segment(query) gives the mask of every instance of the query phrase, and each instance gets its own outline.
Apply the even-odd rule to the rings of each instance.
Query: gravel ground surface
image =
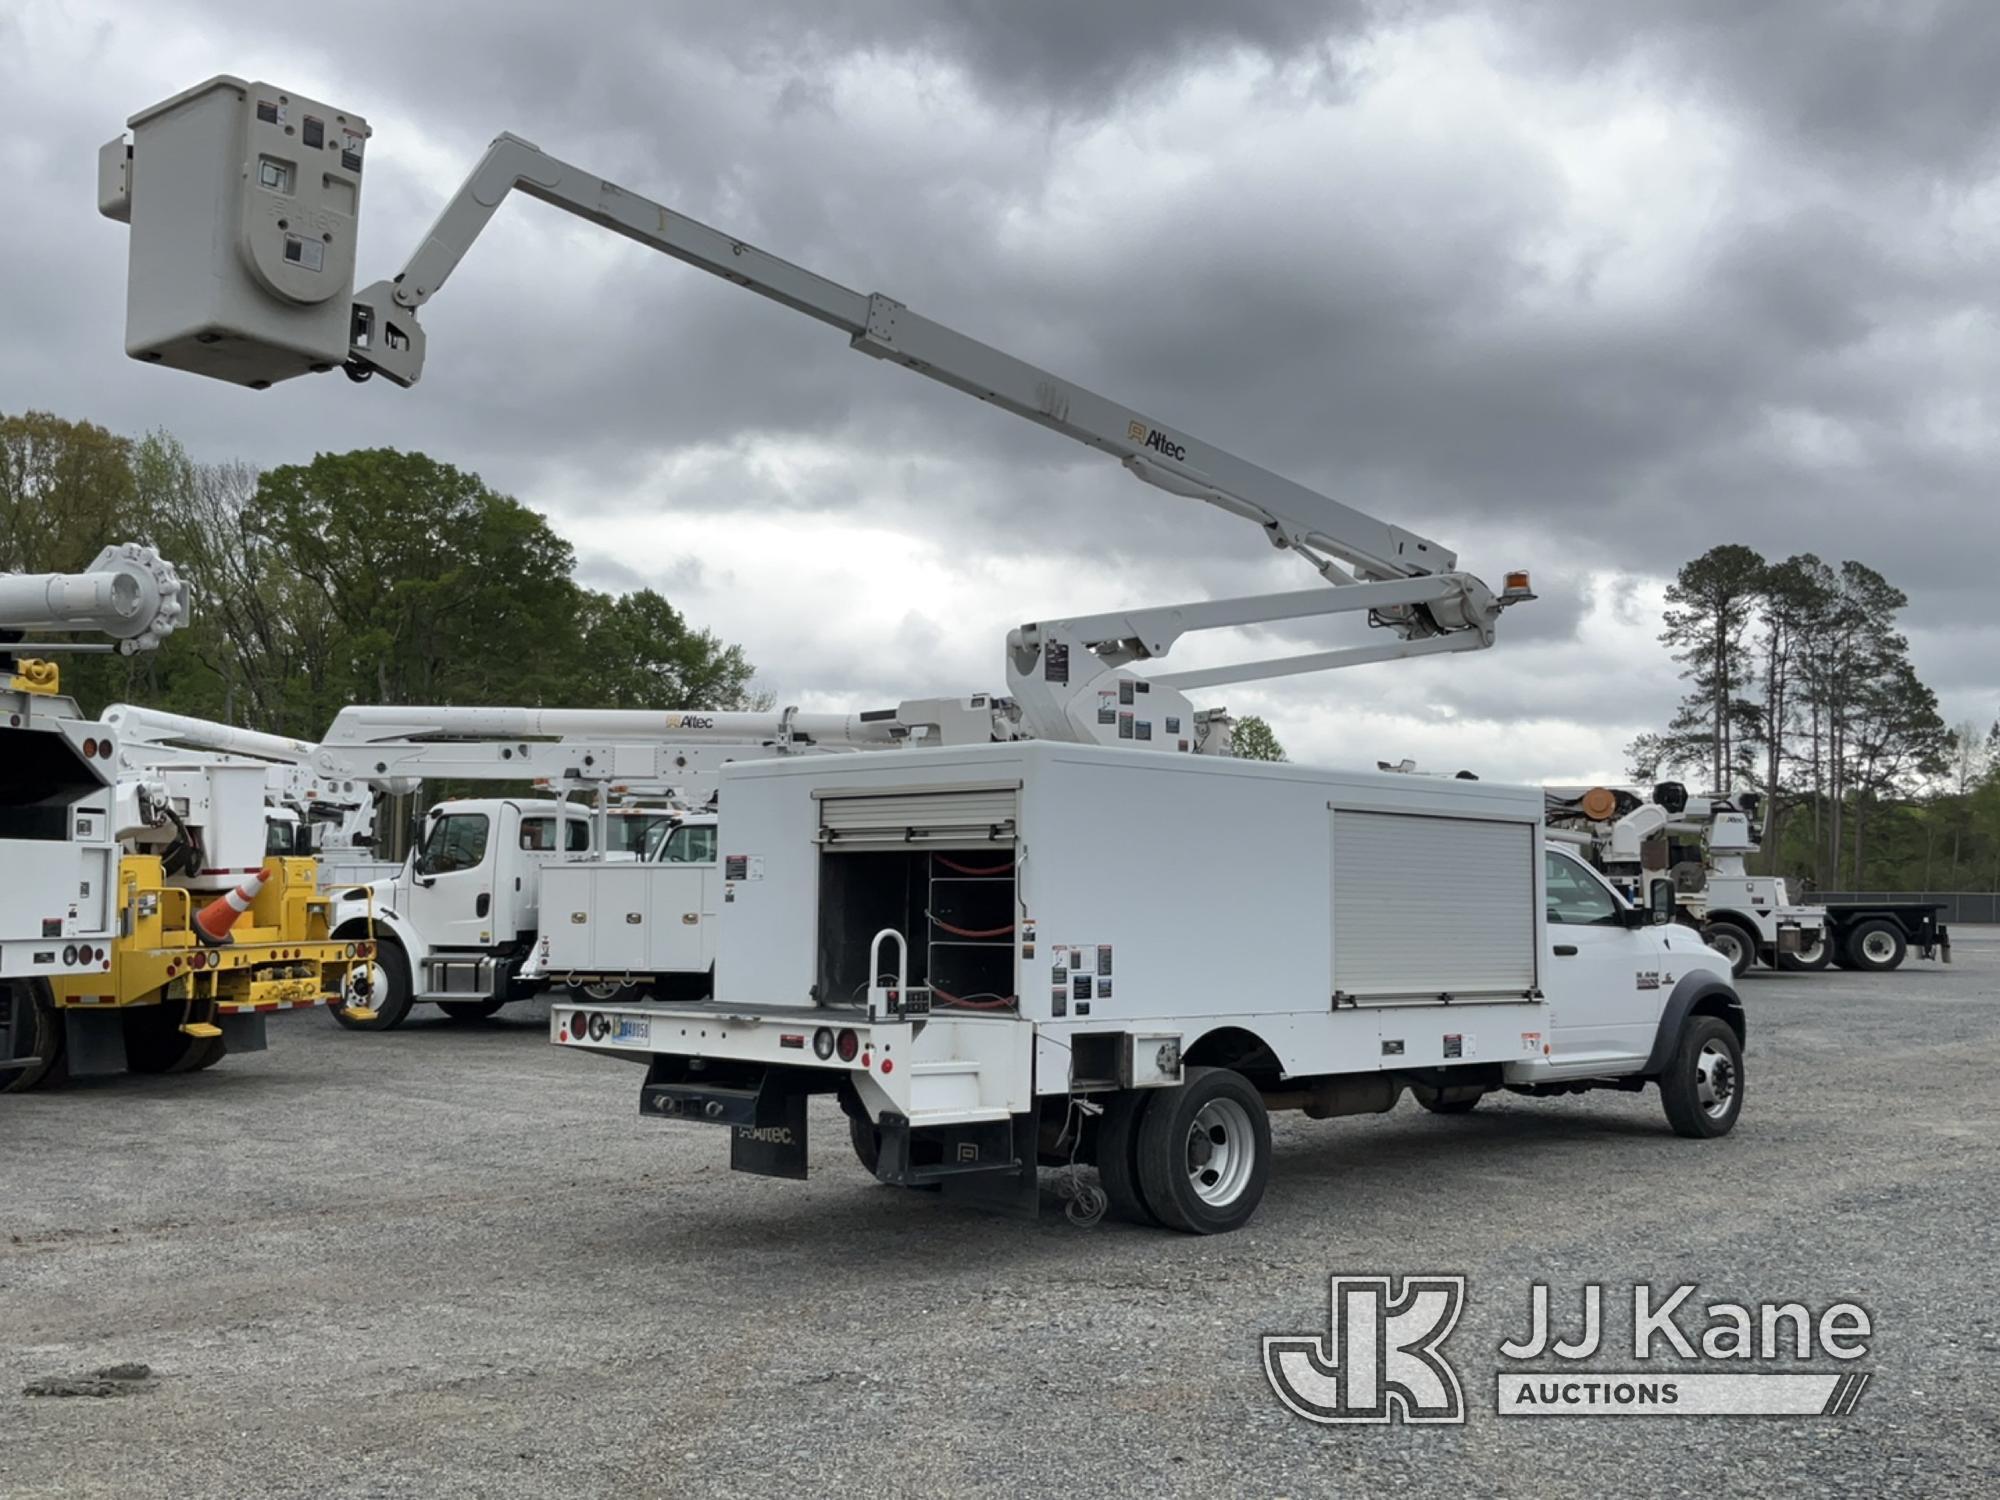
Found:
[[[1732,1138],[1697,1144],[1668,1134],[1654,1092],[1542,1102],[1502,1098],[1454,1120],[1415,1109],[1320,1124],[1279,1116],[1270,1196],[1248,1230],[1206,1242],[1113,1224],[1082,1231],[1064,1220],[1048,1173],[1038,1224],[984,1217],[870,1182],[852,1162],[836,1110],[818,1102],[811,1182],[732,1177],[721,1132],[636,1118],[637,1069],[545,1046],[539,1005],[469,1028],[424,1011],[400,1033],[350,1036],[319,1015],[275,1022],[271,1049],[190,1078],[129,1079],[0,1101],[0,1494],[104,1496],[519,1496],[769,1491],[917,1493],[1994,1494],[2000,1446],[2000,1322],[1989,1280],[2000,1224],[2000,935],[1967,929],[1952,967],[1748,979],[1750,1102]],[[1590,1279],[1623,1289],[1636,1279],[1746,1300],[1861,1301],[1875,1316],[1871,1388],[1849,1418],[1514,1420],[1493,1415],[1496,1344],[1524,1328],[1529,1283],[1548,1280],[1563,1311]],[[1314,1428],[1283,1411],[1260,1372],[1261,1333],[1325,1331],[1329,1273],[1467,1273],[1471,1304],[1449,1343],[1472,1407],[1463,1428]],[[1607,1291],[1609,1369],[1630,1368],[1628,1291]],[[50,1378],[117,1395],[28,1398],[22,1388]],[[87,1378],[131,1361],[151,1367],[146,1380]]]

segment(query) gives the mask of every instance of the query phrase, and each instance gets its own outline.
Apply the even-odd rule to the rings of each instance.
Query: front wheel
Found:
[[[1847,939],[1847,954],[1854,968],[1870,972],[1885,972],[1899,968],[1907,953],[1907,941],[1901,929],[1894,923],[1884,919],[1876,919],[1860,923]]]
[[[1683,1028],[1679,1044],[1659,1083],[1663,1107],[1674,1133],[1688,1138],[1705,1139],[1726,1135],[1733,1127],[1742,1109],[1745,1079],[1741,1044],[1734,1030],[1725,1022],[1712,1016],[1695,1017]]]
[[[1145,1204],[1163,1225],[1190,1233],[1211,1234],[1232,1231],[1248,1221],[1261,1201],[1267,1182],[1271,1149],[1269,1118],[1260,1093],[1243,1076],[1227,1069],[1190,1067],[1181,1086],[1159,1091],[1145,1111],[1139,1126],[1137,1160]]]
[[[1750,968],[1756,957],[1757,947],[1754,935],[1740,923],[1729,920],[1716,920],[1705,925],[1700,932],[1704,943],[1729,961],[1732,977],[1740,977]]]
[[[373,958],[351,966],[342,981],[341,1004],[330,1011],[336,1021],[347,1029],[377,1031],[397,1028],[407,1017],[414,999],[409,961],[400,944],[387,940],[378,941]],[[347,1007],[351,1004],[373,1010],[373,1016],[363,1020]]]

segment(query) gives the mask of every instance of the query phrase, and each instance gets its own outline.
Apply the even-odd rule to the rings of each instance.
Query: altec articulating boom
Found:
[[[1222,683],[1491,645],[1502,609],[1531,595],[1521,574],[1497,596],[1442,549],[915,313],[889,297],[854,292],[502,135],[395,278],[352,293],[353,240],[368,128],[359,118],[272,87],[221,77],[144,112],[100,156],[100,204],[132,227],[127,349],[133,356],[256,387],[318,368],[412,384],[422,371],[425,337],[416,317],[514,189],[832,326],[859,352],[902,366],[1115,457],[1139,480],[1249,519],[1333,587],[1025,624],[1007,639],[1008,701],[986,742],[873,755],[747,760],[719,771],[723,891],[713,1000],[673,1005],[558,1005],[552,1040],[643,1065],[646,1114],[730,1126],[732,1166],[777,1176],[804,1176],[810,1096],[837,1098],[859,1159],[881,1180],[1032,1211],[1038,1160],[1094,1160],[1114,1210],[1183,1230],[1209,1233],[1242,1225],[1261,1199],[1270,1165],[1269,1110],[1294,1107],[1319,1117],[1391,1108],[1408,1091],[1431,1109],[1457,1113],[1498,1088],[1537,1093],[1658,1085],[1670,1124],[1693,1138],[1727,1133],[1743,1105],[1743,1012],[1722,961],[1659,906],[1633,907],[1582,861],[1544,844],[1540,790],[1238,762],[1185,692]],[[1147,679],[1130,667],[1163,657],[1184,632],[1362,612],[1382,643]]]

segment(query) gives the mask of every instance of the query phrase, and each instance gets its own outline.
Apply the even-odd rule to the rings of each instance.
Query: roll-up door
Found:
[[[1015,836],[1019,786],[1009,783],[886,793],[850,793],[834,788],[814,793],[820,804],[820,842],[827,847],[856,848],[986,846],[1012,843]]]
[[[1538,931],[1532,824],[1520,822],[1337,809],[1333,810],[1333,976],[1338,1000],[1517,997],[1536,989]]]

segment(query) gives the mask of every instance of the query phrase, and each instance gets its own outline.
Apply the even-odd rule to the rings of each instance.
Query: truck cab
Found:
[[[381,944],[376,963],[361,975],[356,996],[374,1016],[358,1018],[337,1010],[343,1024],[373,1030],[402,1023],[414,1003],[437,1003],[454,1019],[483,1017],[532,992],[519,973],[538,926],[542,878],[551,867],[595,853],[592,817],[587,807],[559,799],[493,798],[450,800],[431,807],[412,852],[393,876],[343,890],[335,913],[336,931],[343,936],[371,936]]]

